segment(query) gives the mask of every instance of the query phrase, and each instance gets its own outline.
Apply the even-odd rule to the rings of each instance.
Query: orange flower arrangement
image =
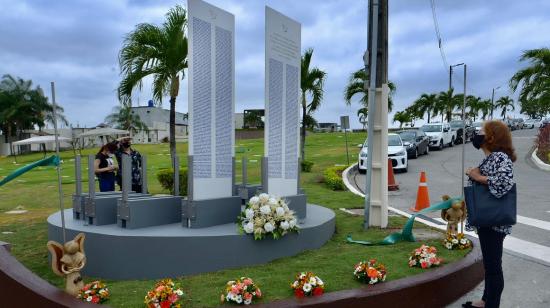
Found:
[[[385,281],[387,273],[385,266],[381,263],[377,263],[376,259],[372,259],[368,261],[361,261],[355,266],[354,275],[357,279],[365,283],[374,284]]]

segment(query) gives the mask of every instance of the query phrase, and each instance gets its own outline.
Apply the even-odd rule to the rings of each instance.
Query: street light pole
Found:
[[[451,92],[453,88],[452,87],[452,77],[453,67],[464,65],[464,63],[458,63],[460,64],[450,65],[449,68],[449,102],[448,107],[447,109],[451,108],[452,104],[452,94]],[[452,119],[448,118],[447,121],[449,121]],[[452,109],[451,111],[451,118],[452,116]]]
[[[498,86],[498,87],[492,89],[491,107],[491,113],[490,115],[492,121],[493,119],[494,103],[494,98],[495,90],[499,89],[502,86]]]
[[[461,184],[462,184],[460,188],[461,190],[461,195],[463,199],[464,197],[464,189],[463,189],[465,177],[465,150],[466,136],[465,123],[466,117],[465,119],[466,97],[467,96],[466,89],[467,66],[465,63],[464,66],[464,88],[462,112],[462,123],[463,127],[462,134],[462,168],[461,173],[462,179]]]

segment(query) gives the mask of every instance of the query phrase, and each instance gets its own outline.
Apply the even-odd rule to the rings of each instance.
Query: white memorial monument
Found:
[[[234,113],[235,91],[235,41],[234,37],[235,29],[234,15],[200,0],[188,0],[188,35],[189,39],[188,70],[189,84],[188,88],[189,116],[189,140],[188,201],[183,212],[184,224],[188,223],[188,227],[203,227],[225,223],[233,222],[240,211],[240,198],[234,195]]]
[[[273,195],[284,197],[290,201],[290,205],[300,218],[305,218],[306,199],[299,189],[299,149],[300,103],[299,105],[301,66],[301,24],[266,6],[265,13],[266,20],[265,39],[265,138],[262,181],[262,190]]]

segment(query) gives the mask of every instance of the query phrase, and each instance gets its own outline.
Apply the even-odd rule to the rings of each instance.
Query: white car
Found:
[[[430,142],[429,146],[432,148],[437,148],[441,151],[446,144],[450,147],[453,147],[456,139],[456,131],[453,131],[448,123],[427,123],[420,128],[430,137]]]
[[[388,156],[392,161],[393,169],[398,171],[408,172],[408,166],[407,151],[403,143],[401,138],[398,134],[394,134],[390,133],[388,136]],[[358,157],[358,169],[360,173],[366,173],[367,157],[368,149],[367,144],[367,140],[365,140]]]
[[[524,127],[527,128],[539,128],[541,126],[542,122],[540,119],[529,119],[524,122]]]
[[[475,128],[475,134],[478,134],[480,131],[482,127],[483,123],[481,122],[475,122],[471,125]]]

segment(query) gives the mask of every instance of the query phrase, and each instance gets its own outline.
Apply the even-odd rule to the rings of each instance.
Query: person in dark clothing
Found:
[[[94,171],[99,181],[99,187],[101,192],[114,191],[115,189],[115,172],[118,168],[114,162],[112,157],[117,149],[117,145],[113,143],[109,143],[101,147],[100,151],[96,154],[94,164]]]
[[[485,157],[478,167],[466,169],[466,173],[469,177],[469,182],[474,181],[487,185],[492,195],[496,198],[500,198],[509,192],[514,185],[513,174],[513,163],[517,158],[512,143],[511,135],[506,125],[500,121],[486,121],[479,133],[472,138],[472,143],[475,148],[483,150]],[[503,241],[506,236],[511,233],[512,226],[506,225],[504,226],[478,227],[477,231],[483,258],[483,263],[485,271],[485,286],[482,299],[473,303],[469,301],[461,305],[467,308],[475,307],[498,308],[500,304],[501,295],[504,288],[504,281],[502,267]]]
[[[123,155],[128,155],[131,160],[131,186],[132,184],[131,190],[138,193],[142,193],[142,185],[141,158],[142,158],[140,153],[131,147],[131,137],[124,137],[119,140],[119,149],[114,153],[118,163],[119,169],[117,173],[117,183],[122,190],[122,159]]]

